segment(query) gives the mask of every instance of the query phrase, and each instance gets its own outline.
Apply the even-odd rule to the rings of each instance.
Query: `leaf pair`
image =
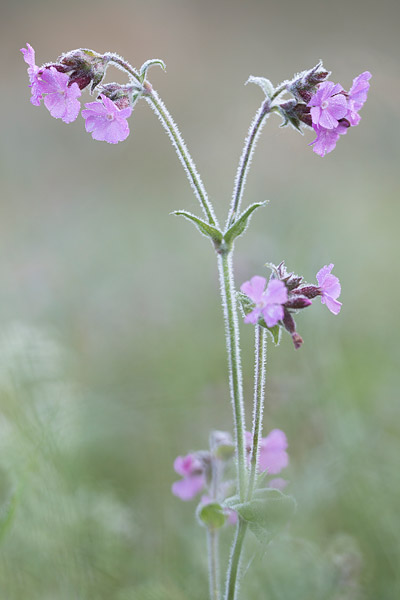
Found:
[[[196,216],[184,210],[175,211],[171,214],[179,215],[184,217],[193,223],[201,234],[211,239],[217,252],[229,252],[235,239],[244,233],[247,228],[251,217],[255,210],[260,207],[264,206],[268,203],[266,201],[255,203],[249,206],[227,230],[223,234],[219,229]]]

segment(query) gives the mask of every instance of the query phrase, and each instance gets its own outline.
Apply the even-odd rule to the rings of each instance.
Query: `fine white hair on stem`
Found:
[[[187,176],[195,195],[198,199],[205,215],[208,221],[215,226],[218,223],[212,206],[208,199],[208,196],[199,174],[177,126],[172,118],[163,102],[154,89],[150,94],[144,96],[158,117],[168,135]]]
[[[266,98],[262,103],[250,125],[239,162],[235,178],[234,188],[232,196],[231,206],[226,224],[226,230],[231,225],[238,214],[245,186],[252,159],[257,142],[270,111],[270,100]]]

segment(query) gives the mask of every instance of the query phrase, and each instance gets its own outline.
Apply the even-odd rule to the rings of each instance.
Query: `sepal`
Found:
[[[266,206],[268,202],[264,201],[262,202],[258,202],[251,205],[245,210],[224,234],[224,238],[225,242],[229,245],[238,237],[244,233],[249,223],[250,219],[254,212],[257,208]]]
[[[173,211],[171,214],[182,216],[193,223],[201,234],[211,239],[216,247],[216,249],[220,247],[223,240],[223,234],[215,227],[207,223],[201,219],[190,213],[186,211],[180,210],[178,211]]]

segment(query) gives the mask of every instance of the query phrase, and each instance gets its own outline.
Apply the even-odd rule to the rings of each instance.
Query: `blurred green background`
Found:
[[[176,208],[200,212],[167,137],[145,101],[134,109],[129,140],[116,146],[94,141],[84,130],[82,117],[68,126],[29,104],[26,69],[19,51],[28,41],[36,50],[37,65],[56,59],[61,52],[80,47],[119,52],[138,67],[149,58],[160,57],[167,63],[167,74],[154,67],[149,77],[178,122],[221,220],[225,218],[243,138],[262,97],[257,86],[243,86],[249,75],[265,76],[277,83],[323,59],[334,80],[348,89],[354,77],[366,69],[372,72],[371,88],[360,126],[341,139],[335,151],[321,160],[308,146],[313,133],[301,136],[291,129],[278,130],[279,120],[273,116],[263,132],[246,190],[245,204],[269,198],[269,207],[259,212],[236,248],[236,280],[238,284],[256,273],[265,275],[264,262],[284,260],[310,282],[320,267],[332,261],[342,284],[343,311],[337,319],[318,302],[296,320],[306,344],[296,353],[287,335],[269,354],[265,432],[276,426],[287,432],[291,463],[285,474],[299,507],[285,534],[263,549],[249,536],[245,566],[251,561],[251,572],[243,580],[243,598],[277,600],[393,600],[400,597],[399,560],[400,507],[398,367],[399,361],[398,297],[399,151],[399,3],[395,0],[272,2],[257,0],[136,0],[2,2],[0,41],[2,61],[1,129],[0,300],[0,600],[203,600],[208,594],[204,532],[194,523],[195,502],[183,503],[171,495],[174,456],[206,447],[210,428],[232,430],[215,258],[211,246],[187,223],[168,214]],[[252,390],[252,327],[241,327],[248,417]],[[224,530],[223,549],[225,553],[232,531]]]

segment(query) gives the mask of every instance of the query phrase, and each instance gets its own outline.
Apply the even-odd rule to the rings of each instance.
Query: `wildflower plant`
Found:
[[[302,134],[304,129],[313,129],[316,137],[311,143],[314,152],[322,157],[333,150],[339,138],[361,122],[359,112],[366,100],[371,74],[366,71],[355,78],[349,92],[328,79],[330,73],[323,68],[322,62],[275,87],[267,78],[250,76],[248,82],[260,86],[264,96],[249,129],[240,158],[231,201],[225,225],[220,225],[199,174],[181,135],[168,110],[148,79],[148,71],[154,64],[166,70],[162,59],[147,60],[138,70],[117,54],[109,52],[101,54],[88,49],[78,49],[63,54],[54,62],[37,67],[33,48],[28,44],[21,51],[28,66],[32,105],[39,106],[42,102],[53,117],[69,123],[77,119],[80,112],[93,139],[115,144],[125,140],[130,133],[129,122],[136,103],[143,98],[155,112],[168,135],[182,165],[203,213],[201,217],[180,209],[172,213],[188,220],[212,243],[217,259],[228,356],[228,375],[233,415],[233,433],[215,431],[211,432],[208,450],[192,451],[175,459],[174,468],[180,478],[172,484],[172,493],[181,500],[188,501],[201,497],[196,512],[197,520],[207,530],[209,563],[209,587],[211,600],[233,600],[239,597],[240,564],[245,537],[249,529],[264,543],[289,520],[295,506],[293,498],[285,492],[287,482],[279,476],[289,463],[287,437],[281,429],[274,429],[262,438],[267,337],[277,346],[283,330],[288,332],[297,350],[304,341],[297,331],[294,315],[311,305],[318,296],[334,316],[340,312],[340,284],[337,276],[332,274],[333,264],[323,266],[316,275],[317,285],[309,284],[300,276],[288,271],[283,261],[279,265],[265,264],[270,274],[254,275],[237,290],[234,282],[233,259],[236,239],[245,233],[253,214],[266,202],[256,202],[242,210],[243,193],[257,141],[268,117],[274,113],[282,118],[281,126],[291,126]],[[254,327],[255,341],[255,362],[252,430],[246,431],[239,331],[239,310],[245,323]],[[221,528],[229,524],[235,527],[223,590],[221,581],[218,540]],[[109,66],[117,67],[127,75],[127,84],[103,83]],[[81,112],[80,96],[86,88],[94,98]]]

